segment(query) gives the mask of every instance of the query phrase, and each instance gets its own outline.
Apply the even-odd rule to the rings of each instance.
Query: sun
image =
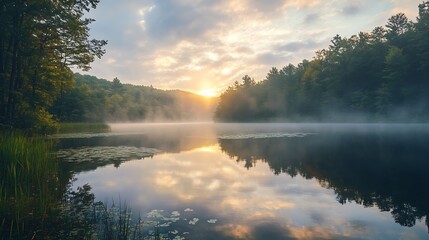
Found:
[[[206,89],[199,91],[198,94],[206,97],[215,97],[216,95],[216,91],[213,89]]]

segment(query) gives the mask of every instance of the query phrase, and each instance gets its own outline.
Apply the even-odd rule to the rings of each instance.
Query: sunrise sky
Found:
[[[389,17],[399,12],[405,13],[409,19],[415,21],[420,0],[278,0],[115,0],[101,0],[96,10],[92,11],[89,15],[97,20],[91,26],[91,37],[108,40],[107,52],[103,57],[92,64],[92,70],[86,73],[110,80],[117,76],[123,83],[142,85],[152,85],[157,88],[166,89],[181,89],[204,95],[218,95],[235,81],[240,81],[246,73],[258,81],[263,79],[271,67],[282,67],[290,63],[296,64],[305,59],[312,59],[316,50],[327,48],[333,36],[337,34],[348,37],[361,31],[370,32],[375,26],[384,26]]]

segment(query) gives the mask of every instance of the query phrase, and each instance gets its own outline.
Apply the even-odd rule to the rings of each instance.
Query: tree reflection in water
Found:
[[[218,139],[221,149],[238,162],[244,162],[244,167],[251,168],[259,161],[266,162],[275,174],[286,173],[293,177],[299,174],[307,179],[316,178],[322,187],[335,190],[338,202],[342,204],[353,201],[366,207],[376,206],[382,211],[390,211],[396,222],[404,226],[415,226],[416,220],[424,220],[429,227],[429,208],[427,201],[429,194],[426,190],[429,183],[427,172],[429,168],[427,141],[429,134],[424,132],[420,133],[404,134],[389,132],[343,132],[337,133],[329,132],[301,137],[226,139]]]

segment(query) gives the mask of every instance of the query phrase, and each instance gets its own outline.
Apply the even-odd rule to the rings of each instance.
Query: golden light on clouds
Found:
[[[219,151],[219,147],[217,145],[213,145],[211,146],[207,146],[199,148],[194,149],[191,151],[200,152],[215,153]]]
[[[210,97],[215,97],[218,93],[217,94],[216,90],[212,89],[206,89],[199,91],[198,94],[203,96]]]
[[[250,226],[246,225],[236,224],[227,224],[229,225],[224,225],[218,228],[222,231],[224,232],[228,235],[239,239],[245,239],[250,235],[251,231],[251,230]]]
[[[177,180],[173,177],[169,175],[165,175],[161,173],[158,177],[157,175],[156,178],[155,182],[157,186],[169,188],[175,186],[177,184]]]
[[[166,56],[160,56],[155,59],[155,66],[159,68],[168,68],[177,63],[176,59],[172,58],[174,57]]]
[[[228,75],[229,74],[234,70],[230,67],[226,67],[222,69],[221,72],[222,75]]]
[[[95,62],[89,74],[110,80],[117,76],[123,83],[143,85],[152,85],[157,88],[168,89],[181,89],[208,96],[218,95],[236,81],[240,81],[245,74],[249,75],[257,81],[262,80],[271,67],[282,68],[290,63],[296,64],[305,59],[312,59],[316,51],[328,47],[332,38],[337,34],[348,37],[361,31],[370,31],[374,28],[386,24],[388,18],[399,11],[406,13],[409,19],[414,20],[417,13],[417,7],[421,0],[382,0],[378,1],[362,0],[353,1],[287,0],[272,0],[262,1],[252,0],[176,1],[127,1],[103,0],[91,15],[96,20],[91,27],[91,33],[95,38],[108,40],[107,52],[103,60]],[[208,85],[202,86],[200,81],[210,81]]]

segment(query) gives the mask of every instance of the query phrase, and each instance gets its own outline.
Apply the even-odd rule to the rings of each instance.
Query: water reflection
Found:
[[[395,221],[404,226],[414,226],[417,220],[426,219],[426,225],[429,225],[429,207],[427,203],[429,193],[425,190],[429,183],[427,172],[429,168],[427,141],[429,137],[428,132],[415,132],[404,134],[392,131],[374,132],[361,132],[351,131],[338,133],[331,132],[308,136],[304,138],[295,138],[287,137],[281,138],[219,139],[219,143],[223,151],[238,162],[243,162],[244,167],[248,169],[254,166],[258,161],[266,162],[275,174],[286,173],[293,177],[299,174],[307,179],[316,178],[322,186],[334,190],[340,203],[353,201],[367,207],[376,206],[383,211],[390,211]]]
[[[428,208],[424,205],[428,194],[424,191],[429,179],[425,175],[428,164],[423,157],[429,152],[425,148],[425,142],[429,139],[428,132],[413,127],[407,128],[376,126],[341,126],[337,128],[332,126],[298,125],[226,125],[202,124],[194,128],[187,124],[174,127],[165,125],[138,128],[114,130],[115,135],[103,139],[95,138],[96,142],[81,143],[72,147],[76,149],[86,146],[125,146],[155,148],[163,151],[143,160],[123,162],[118,169],[111,165],[76,174],[76,187],[88,183],[92,186],[97,200],[108,201],[120,196],[128,202],[132,208],[144,213],[157,209],[169,213],[179,213],[183,220],[175,223],[174,228],[164,231],[177,230],[179,235],[191,239],[354,239],[426,238],[427,230],[422,222],[428,214]],[[402,225],[415,227],[405,228],[393,222],[391,215]],[[189,223],[197,218],[195,225]]]
[[[176,153],[196,148],[214,144],[217,142],[216,137],[216,133],[212,123],[178,124],[112,124],[111,127],[112,132],[104,134],[66,134],[59,136],[61,140],[58,147],[62,149],[67,148],[91,147],[98,146],[123,146],[154,148],[164,152]]]
[[[114,165],[117,169],[123,162],[150,157],[159,152],[177,153],[193,149],[212,145],[217,143],[216,133],[212,123],[202,123],[188,124],[185,123],[181,124],[112,124],[112,132],[99,134],[95,133],[81,134],[65,134],[54,136],[59,139],[58,146],[57,156],[64,160],[64,164],[67,171],[75,173],[90,171],[109,165]]]

